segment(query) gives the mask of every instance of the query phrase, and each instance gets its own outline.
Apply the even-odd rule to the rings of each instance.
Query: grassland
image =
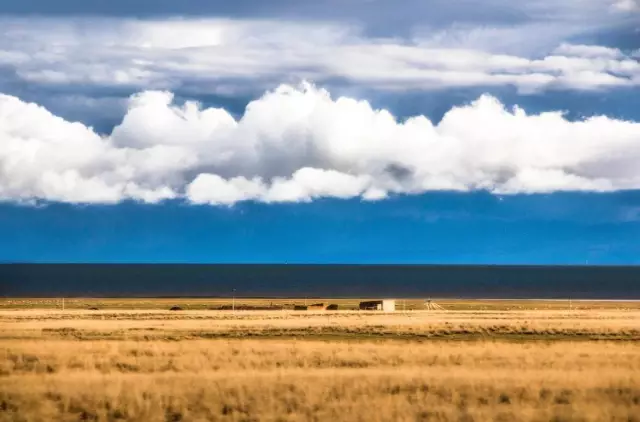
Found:
[[[515,420],[640,421],[640,307],[634,302],[574,302],[571,309],[559,302],[505,301],[438,301],[448,311],[410,311],[385,314],[370,312],[219,311],[214,309],[225,304],[201,299],[163,299],[135,309],[136,300],[79,299],[63,312],[50,305],[37,310],[34,298],[31,306],[16,302],[0,304],[0,421],[31,421],[122,420],[143,421],[268,420],[464,421]],[[187,311],[171,312],[166,309],[177,304]],[[251,304],[264,304],[264,300],[243,300]]]

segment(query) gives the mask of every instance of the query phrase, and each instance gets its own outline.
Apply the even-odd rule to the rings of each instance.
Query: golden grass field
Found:
[[[494,421],[640,421],[640,302],[573,302],[570,310],[564,301],[438,301],[447,311],[417,311],[422,302],[407,300],[406,310],[390,314],[344,310],[335,312],[253,311],[227,311],[207,310],[228,302],[200,299],[77,299],[65,301],[65,312],[49,304],[37,305],[40,299],[0,300],[0,421],[75,421],[79,420],[184,421],[228,420],[232,421],[323,420],[344,421]],[[241,300],[236,303],[264,304],[265,300]],[[181,305],[184,311],[167,311],[173,305]],[[333,301],[346,307],[357,301]]]

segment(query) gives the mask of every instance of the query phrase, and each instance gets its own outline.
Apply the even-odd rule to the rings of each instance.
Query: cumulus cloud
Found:
[[[55,116],[42,107],[8,95],[0,95],[0,199],[23,202],[42,200],[78,203],[113,203],[129,199],[152,203],[175,198],[199,204],[230,205],[243,201],[276,202],[310,201],[323,197],[379,200],[394,194],[417,194],[433,190],[486,190],[503,194],[569,190],[606,191],[640,188],[640,124],[599,116],[580,121],[568,121],[560,111],[531,114],[520,108],[508,109],[495,98],[485,95],[472,103],[452,108],[437,125],[422,115],[400,122],[387,110],[374,110],[368,102],[345,97],[332,98],[329,92],[309,84],[298,86],[283,85],[250,103],[242,117],[236,120],[225,109],[203,108],[194,102],[176,104],[170,92],[146,91],[131,97],[124,120],[108,135],[100,135],[88,127]]]
[[[250,88],[262,90],[281,82],[309,79],[326,85],[338,81],[379,90],[428,90],[475,86],[513,86],[525,93],[551,89],[589,90],[611,87],[630,87],[640,85],[640,63],[620,51],[604,47],[566,44],[540,55],[507,53],[485,46],[502,44],[496,40],[532,40],[545,39],[545,45],[558,40],[546,38],[549,31],[542,23],[527,29],[464,29],[457,35],[417,34],[412,40],[366,36],[360,28],[339,23],[227,20],[198,20],[56,19],[31,19],[5,18],[0,21],[0,65],[30,84],[63,87],[90,86],[140,90],[177,90],[202,94],[233,94]]]

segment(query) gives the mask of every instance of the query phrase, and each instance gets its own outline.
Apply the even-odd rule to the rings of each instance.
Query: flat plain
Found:
[[[64,312],[59,299],[0,299],[0,421],[28,421],[125,420],[140,421],[271,420],[347,420],[378,421],[401,420],[476,421],[501,420],[562,421],[640,420],[640,302],[435,300],[445,311],[422,311],[423,301],[397,300],[398,313],[353,311],[359,300],[306,299],[308,303],[337,303],[342,310],[318,312],[290,310],[305,300],[236,299],[235,310],[218,310],[233,303],[228,299],[195,299],[66,299]],[[276,310],[237,310],[246,307],[283,308]]]

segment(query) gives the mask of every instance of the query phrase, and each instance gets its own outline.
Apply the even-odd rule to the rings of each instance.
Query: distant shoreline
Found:
[[[186,300],[195,300],[202,301],[206,300],[227,301],[232,301],[232,296],[95,296],[72,295],[68,296],[0,296],[0,300],[60,300],[61,298],[77,300]],[[475,297],[434,297],[430,298],[406,297],[395,297],[385,296],[384,298],[399,300],[409,300],[413,301],[430,299],[434,301],[442,300],[451,301],[492,302],[566,302],[570,300],[574,302],[635,302],[640,303],[640,299],[610,298],[547,298],[503,298]],[[236,296],[235,300],[272,300],[276,301],[295,300],[360,300],[377,299],[377,297],[332,297],[290,296],[265,296],[261,297],[253,296]]]

